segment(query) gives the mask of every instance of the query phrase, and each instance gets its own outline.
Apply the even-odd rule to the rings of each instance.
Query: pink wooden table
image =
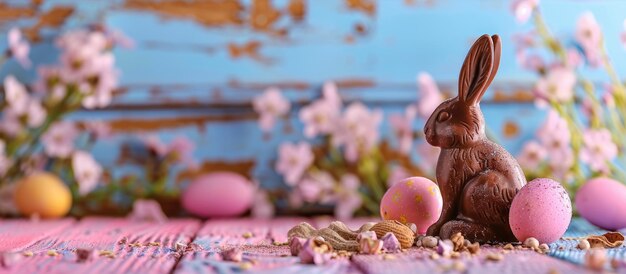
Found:
[[[299,264],[298,258],[290,256],[288,246],[277,246],[272,243],[285,241],[288,229],[304,220],[316,226],[324,226],[332,220],[325,218],[310,219],[288,218],[268,220],[258,220],[242,219],[201,221],[193,219],[172,219],[162,224],[139,222],[118,218],[105,218],[99,217],[79,220],[69,219],[33,222],[26,220],[0,220],[0,250],[3,254],[5,262],[0,268],[0,273],[230,273],[237,272],[290,273],[448,273],[460,272],[452,268],[456,261],[449,259],[433,260],[429,258],[430,251],[415,247],[390,259],[379,255],[355,255],[350,259],[336,260],[321,266]],[[468,273],[589,273],[586,268],[564,260],[530,251],[514,251],[505,255],[501,261],[488,261],[485,255],[491,252],[489,248],[483,248],[480,256],[459,259],[465,267],[461,272]],[[223,248],[238,247],[244,251],[244,263],[227,262],[220,260],[218,254]],[[93,260],[78,262],[76,250],[94,250]],[[355,229],[366,220],[353,220],[347,224]],[[21,253],[17,259],[8,258],[8,254],[14,254]]]

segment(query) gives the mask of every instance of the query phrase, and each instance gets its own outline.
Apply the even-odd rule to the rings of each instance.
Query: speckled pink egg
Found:
[[[615,180],[608,178],[595,178],[585,183],[578,191],[575,198],[576,207],[581,216],[591,223],[601,228],[608,230],[618,230],[626,228],[626,186]]]
[[[551,243],[557,240],[564,234],[568,227],[572,216],[572,208],[571,201],[566,190],[557,182],[551,179],[545,178],[538,178],[531,181],[527,184],[518,192],[513,201],[510,210],[509,218],[510,226],[515,236],[519,241],[523,241],[528,238],[533,237],[537,239],[540,243]]]
[[[409,177],[395,184],[388,189],[381,201],[380,213],[384,220],[397,220],[403,223],[414,223],[417,227],[418,233],[424,234],[430,225],[437,221],[441,213],[443,203],[441,194],[437,185],[432,181],[423,177]]]
[[[233,217],[243,214],[251,205],[255,188],[251,182],[244,177],[238,174],[230,172],[217,172],[201,176],[197,178],[186,188],[181,197],[181,202],[184,209],[193,214],[200,217]]]

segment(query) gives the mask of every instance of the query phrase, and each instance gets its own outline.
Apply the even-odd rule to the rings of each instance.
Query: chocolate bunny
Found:
[[[497,73],[501,51],[501,43],[498,36],[483,35],[473,44],[462,66],[459,78],[458,96],[441,103],[431,115],[424,128],[425,138],[431,145],[441,147],[436,172],[437,179],[443,199],[443,209],[439,220],[429,227],[427,235],[438,235],[445,240],[455,233],[460,232],[472,242],[515,241],[508,219],[511,203],[516,194],[526,183],[524,173],[515,159],[503,148],[487,138],[485,132],[485,122],[480,107],[480,100]]]

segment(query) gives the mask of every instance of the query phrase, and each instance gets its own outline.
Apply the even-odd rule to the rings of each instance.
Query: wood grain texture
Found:
[[[290,218],[288,219],[258,220],[249,219],[235,220],[223,220],[207,221],[197,234],[194,243],[198,244],[204,249],[199,252],[187,253],[178,265],[175,273],[228,273],[242,271],[246,266],[246,262],[252,264],[255,272],[282,273],[358,273],[348,260],[338,260],[323,266],[302,265],[298,263],[300,259],[290,256],[289,246],[274,244],[287,241],[286,232],[299,223],[308,220],[300,218]],[[226,262],[220,260],[219,252],[231,248],[237,248],[242,250],[244,263]]]
[[[75,220],[71,219],[50,220],[34,221],[18,219],[19,220],[0,220],[0,252],[8,252],[25,248],[32,245],[38,241],[67,228],[75,224]]]
[[[32,252],[32,256],[25,258],[8,269],[2,269],[8,273],[169,273],[178,260],[175,250],[176,242],[190,243],[201,223],[196,220],[170,220],[166,223],[162,224],[147,222],[136,222],[125,219],[113,218],[87,218],[68,228],[48,236],[30,245],[14,250],[18,252]],[[81,263],[77,262],[76,249],[88,249],[95,250],[96,256],[90,261]],[[98,256],[99,251],[110,252],[111,256]],[[50,256],[55,253],[59,255]]]
[[[296,218],[281,218],[268,220],[236,219],[209,220],[202,224],[198,220],[174,219],[162,224],[132,221],[117,218],[89,218],[76,222],[70,219],[55,221],[43,221],[36,223],[20,220],[7,220],[0,222],[0,246],[3,251],[32,252],[32,257],[25,257],[7,267],[0,263],[0,273],[235,273],[247,270],[259,273],[483,273],[594,273],[579,265],[585,253],[575,248],[576,237],[605,233],[581,220],[574,219],[564,239],[550,245],[551,250],[547,256],[526,250],[515,250],[503,255],[500,261],[487,260],[488,254],[502,251],[495,247],[483,247],[477,256],[463,255],[459,260],[443,259],[434,260],[429,257],[435,250],[414,247],[394,256],[370,255],[356,255],[349,259],[334,260],[324,265],[301,265],[298,258],[290,255],[289,246],[273,243],[286,241],[287,230],[304,220],[318,227],[327,226],[333,219],[324,216],[312,219]],[[114,258],[99,255],[87,262],[76,262],[76,248],[85,248],[110,251]],[[229,248],[239,248],[243,253],[243,262],[223,261],[219,252]],[[624,258],[625,250],[624,246],[608,250],[609,257]],[[345,221],[349,227],[356,228],[364,223],[376,219],[356,219]],[[174,247],[178,241],[190,247],[183,251]],[[455,262],[460,263],[463,268],[454,268]],[[52,250],[59,254],[55,256],[49,255]],[[120,240],[127,241],[123,245]]]

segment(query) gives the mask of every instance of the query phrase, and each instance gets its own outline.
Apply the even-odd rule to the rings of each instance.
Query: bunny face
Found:
[[[470,145],[484,137],[484,119],[479,107],[474,105],[466,105],[456,97],[444,102],[438,106],[428,119],[424,129],[425,137],[428,143],[434,146],[445,148],[457,148],[466,147]]]
[[[500,54],[500,38],[496,35],[492,36],[483,35],[473,45],[465,60],[459,76],[458,96],[441,103],[431,115],[426,124],[424,130],[426,139],[429,144],[443,148],[461,148],[470,146],[485,137],[484,119],[479,104],[482,97],[495,76],[498,69]]]

